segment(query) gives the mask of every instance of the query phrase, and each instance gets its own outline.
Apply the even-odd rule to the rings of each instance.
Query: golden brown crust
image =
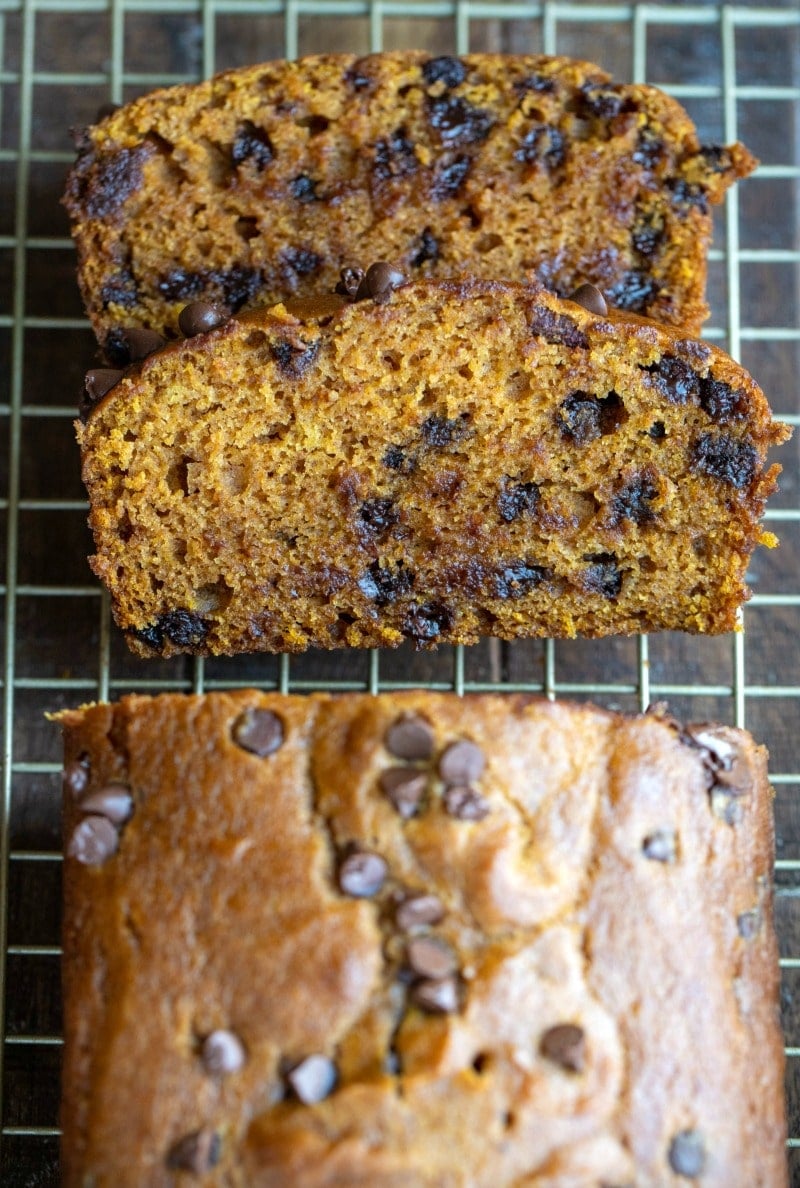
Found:
[[[682,1135],[684,1159],[702,1156],[704,1188],[781,1188],[786,1182],[777,953],[771,918],[772,828],[764,752],[745,733],[723,728],[686,729],[659,717],[629,718],[595,709],[512,696],[464,698],[418,692],[393,695],[295,698],[244,691],[196,697],[131,698],[62,715],[66,748],[64,1184],[99,1188],[184,1183],[167,1164],[185,1136],[203,1133],[214,1164],[201,1182],[211,1185],[502,1188],[636,1183],[637,1188],[679,1188],[674,1142]],[[129,788],[134,806],[114,856],[92,867],[71,857],[71,838],[86,816],[80,805],[112,782]],[[455,958],[458,1005],[448,1013],[432,1014],[415,1006],[418,983],[408,972],[409,939],[432,935]],[[443,755],[458,740],[477,744],[486,763],[471,779],[486,811],[476,820],[451,815]],[[355,898],[341,890],[341,864],[354,845],[384,858],[386,881],[372,897]],[[302,1104],[291,1091],[290,1070],[311,1053],[334,1062],[336,1086],[317,1103]],[[238,723],[256,709],[283,723],[283,744],[263,758],[236,745]],[[388,729],[409,715],[426,720],[431,758],[405,761],[387,750]],[[398,765],[422,774],[424,787],[414,815],[401,816],[380,786],[383,773]],[[223,1077],[204,1068],[201,1045],[216,1028],[232,1032],[246,1053],[241,1067]],[[442,908],[438,922],[404,933],[397,912],[409,892],[435,894]],[[89,778],[77,797],[71,792],[76,762]]]
[[[767,451],[787,437],[752,379],[723,352],[664,327],[619,312],[601,316],[527,286],[472,280],[417,283],[401,287],[385,305],[366,300],[317,313],[282,307],[252,313],[152,355],[118,382],[78,429],[96,547],[92,566],[111,591],[115,619],[140,654],[301,651],[306,648],[474,642],[481,637],[600,635],[663,629],[730,631],[744,597],[747,560],[763,536],[759,521],[779,469],[767,463]]]
[[[697,332],[706,316],[706,256],[711,234],[710,208],[736,179],[751,173],[756,162],[743,146],[700,146],[694,126],[678,103],[652,86],[615,84],[596,66],[564,58],[482,55],[437,60],[415,51],[366,56],[324,56],[245,67],[200,84],[153,92],[85,131],[65,195],[79,257],[79,277],[86,306],[97,335],[112,355],[121,348],[118,326],[145,326],[174,334],[181,305],[197,297],[222,301],[233,310],[333,288],[343,266],[390,258],[416,276],[470,274],[537,281],[565,296],[584,280],[601,287],[615,304]]]

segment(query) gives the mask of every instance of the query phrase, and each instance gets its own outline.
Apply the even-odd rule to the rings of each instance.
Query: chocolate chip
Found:
[[[531,515],[535,512],[540,500],[540,489],[536,483],[512,483],[506,478],[501,492],[498,498],[498,510],[501,518],[505,523],[510,523],[524,515]]]
[[[131,362],[141,361],[163,347],[166,341],[163,337],[155,331],[140,326],[123,330],[125,342],[128,348],[129,358]]]
[[[642,853],[650,860],[665,863],[674,863],[676,856],[676,837],[673,830],[659,830],[645,837],[642,844]]]
[[[90,766],[88,756],[82,755],[77,759],[70,762],[63,771],[63,785],[72,795],[76,800],[83,794],[88,786]]]
[[[649,212],[639,216],[633,226],[631,232],[631,242],[634,249],[638,254],[648,259],[656,255],[664,240],[665,230],[663,218],[654,212]]]
[[[756,448],[749,440],[741,440],[724,433],[715,434],[709,433],[700,436],[692,450],[692,466],[695,471],[725,483],[738,490],[743,490],[751,484],[756,474],[758,466],[758,456]]]
[[[229,314],[226,310],[217,305],[202,301],[197,301],[188,305],[181,310],[178,320],[179,328],[186,338],[190,338],[210,331],[226,323],[229,319]]]
[[[661,440],[665,438],[666,434],[666,429],[663,421],[655,421],[648,431],[650,437],[655,440]]]
[[[583,283],[571,293],[570,300],[584,308],[588,311],[603,316],[608,313],[608,307],[602,292],[595,286],[589,283]]]
[[[430,194],[433,201],[443,201],[456,195],[463,185],[471,166],[471,159],[467,156],[460,156],[438,166],[431,181]]]
[[[404,767],[393,767],[385,770],[378,779],[382,790],[389,799],[402,818],[407,819],[411,817],[417,812],[427,784],[427,776],[416,768]]]
[[[426,227],[421,234],[419,241],[419,246],[411,259],[411,263],[413,267],[419,267],[424,263],[428,261],[435,261],[439,258],[440,250],[439,242],[432,233],[429,227]]]
[[[67,850],[69,856],[86,865],[100,865],[117,852],[119,841],[117,830],[107,816],[91,815],[84,818],[74,829]]]
[[[406,955],[409,966],[414,973],[422,977],[439,981],[457,972],[458,966],[456,955],[446,943],[434,937],[424,936],[411,939],[406,946]]]
[[[307,1057],[293,1068],[287,1075],[287,1081],[300,1101],[308,1105],[317,1103],[328,1097],[335,1087],[338,1077],[336,1066],[328,1057],[316,1054]]]
[[[399,519],[399,514],[392,498],[381,497],[365,501],[358,512],[358,522],[359,532],[362,538],[372,539],[377,538],[389,532],[397,523]]]
[[[284,742],[285,735],[283,723],[278,715],[267,709],[251,707],[240,713],[234,722],[231,731],[234,742],[243,749],[260,757],[266,757],[276,752]]]
[[[316,252],[304,247],[290,247],[283,250],[281,254],[281,260],[289,270],[299,276],[308,276],[319,270],[323,263],[323,257]]]
[[[362,300],[370,298],[379,303],[384,303],[389,300],[391,293],[397,288],[405,283],[406,279],[403,273],[386,262],[378,262],[371,265],[367,270],[360,284],[356,294],[356,300]]]
[[[667,179],[666,185],[672,196],[672,204],[680,215],[685,215],[693,208],[699,209],[702,214],[708,214],[709,208],[707,191],[705,187],[695,183],[690,183],[683,179]]]
[[[425,81],[430,87],[441,81],[449,90],[463,83],[467,75],[467,68],[460,59],[449,56],[441,56],[427,60],[422,66],[422,73]]]
[[[427,445],[437,448],[442,448],[462,438],[466,432],[465,419],[461,417],[450,419],[435,415],[431,415],[423,422],[420,428],[420,434]]]
[[[587,592],[599,594],[608,599],[615,598],[620,593],[622,586],[622,574],[613,554],[588,554],[584,559],[593,562],[580,574],[580,581],[582,586]]]
[[[340,280],[336,286],[336,292],[343,296],[355,298],[357,292],[360,284],[364,276],[364,270],[359,267],[346,267],[341,269],[340,274]]]
[[[609,519],[612,525],[617,525],[624,520],[628,520],[639,526],[651,521],[655,518],[655,514],[650,506],[651,502],[658,497],[658,488],[652,477],[645,472],[636,476],[620,487],[611,498]]]
[[[728,171],[732,167],[732,162],[730,152],[727,147],[715,144],[701,145],[699,151],[701,156],[705,159],[705,163],[712,172],[719,173]]]
[[[675,1135],[669,1147],[668,1158],[671,1169],[677,1174],[693,1179],[699,1177],[704,1170],[706,1159],[704,1144],[702,1137],[698,1131],[692,1130],[684,1130]]]
[[[179,268],[172,271],[158,281],[157,287],[160,293],[169,301],[183,300],[198,296],[203,291],[205,284],[204,277],[196,272]]]
[[[710,418],[720,424],[726,424],[742,420],[746,417],[749,403],[746,392],[741,389],[734,389],[728,384],[710,377],[699,380],[699,395],[700,405]]]
[[[615,87],[586,83],[581,89],[579,100],[579,106],[584,112],[601,119],[610,119],[625,111],[635,110],[635,106],[632,100],[628,99]]]
[[[387,750],[395,757],[410,761],[431,759],[434,749],[434,733],[428,721],[420,715],[413,713],[403,713],[390,725],[385,735],[384,742]]]
[[[354,66],[345,71],[344,79],[356,92],[366,89],[370,86],[370,77],[360,69],[357,62]]]
[[[579,446],[587,445],[601,436],[611,433],[615,430],[624,412],[622,401],[616,392],[612,391],[601,397],[579,390],[572,393],[562,402],[557,411],[557,423],[562,435],[572,440]]]
[[[608,291],[608,299],[611,305],[619,309],[637,312],[646,310],[658,294],[658,285],[654,278],[645,271],[634,269],[624,272],[619,279]]]
[[[443,919],[445,912],[444,906],[437,896],[423,893],[407,896],[398,907],[395,916],[395,920],[399,928],[405,931],[409,931],[417,927],[439,923]]]
[[[405,127],[399,127],[389,137],[376,141],[373,167],[375,176],[383,182],[396,177],[406,177],[417,171],[418,165],[413,142],[407,137]]]
[[[396,446],[389,446],[385,452],[382,459],[383,464],[388,468],[405,475],[411,474],[415,467],[414,459],[408,457],[400,447]]]
[[[582,1028],[573,1024],[559,1024],[548,1029],[541,1037],[539,1048],[541,1055],[552,1062],[557,1064],[567,1071],[578,1073],[583,1071],[585,1064],[585,1035]]]
[[[663,355],[659,360],[644,369],[653,376],[653,382],[661,394],[672,403],[683,404],[699,396],[700,386],[700,378],[692,366],[684,360],[675,356]]]
[[[229,1030],[219,1029],[209,1034],[203,1042],[201,1052],[201,1058],[206,1071],[213,1075],[227,1075],[238,1071],[244,1066],[246,1058],[245,1050],[241,1041],[235,1033]]]
[[[109,368],[92,368],[85,375],[81,406],[82,410],[89,411],[123,378],[123,371]]]
[[[434,980],[424,979],[419,981],[411,988],[410,997],[412,1003],[421,1009],[429,1013],[440,1014],[448,1014],[456,1012],[459,1007],[459,991],[457,978],[452,976],[442,979]]]
[[[320,351],[320,341],[316,340],[309,343],[301,342],[292,342],[286,339],[276,339],[269,347],[271,355],[283,373],[293,379],[300,379],[316,361]]]
[[[135,305],[139,298],[138,289],[135,278],[127,267],[111,275],[101,286],[100,297],[103,308],[107,309],[109,305],[115,304],[127,309]]]
[[[370,898],[378,893],[382,888],[388,873],[388,864],[379,854],[368,851],[354,851],[341,862],[338,872],[339,889],[345,894],[359,898]]]
[[[414,605],[410,607],[404,620],[402,629],[404,634],[421,642],[434,640],[443,633],[451,629],[454,621],[454,612],[439,602],[428,602],[420,605]]]
[[[167,1166],[172,1169],[188,1171],[197,1175],[201,1175],[211,1170],[218,1164],[221,1153],[221,1142],[219,1134],[210,1128],[202,1128],[183,1137],[171,1147],[167,1155]]]
[[[226,269],[212,270],[207,273],[206,284],[220,294],[228,311],[235,312],[245,305],[252,301],[263,285],[263,274],[256,268],[237,265]],[[284,260],[290,257],[294,249],[289,248],[280,256]]]
[[[370,565],[358,580],[358,587],[364,596],[372,600],[379,606],[390,605],[411,591],[413,584],[413,575],[400,561],[395,569],[381,566],[380,562],[376,561]]]
[[[485,140],[493,126],[494,121],[488,111],[475,107],[463,98],[446,95],[428,101],[430,123],[438,132],[444,142],[450,144],[474,144]]]
[[[554,345],[563,345],[569,348],[588,348],[589,340],[570,317],[553,311],[544,305],[534,305],[529,312],[528,325],[531,335],[542,338],[548,343]]]
[[[86,216],[95,219],[105,219],[116,213],[141,186],[143,179],[142,169],[145,162],[155,152],[153,144],[145,142],[130,148],[121,148],[101,157],[92,164],[90,155],[86,160],[88,168],[86,176],[78,176],[70,187],[71,194],[76,185]]]
[[[638,132],[637,144],[632,154],[632,160],[647,169],[652,170],[666,157],[666,147],[662,138],[651,129],[645,126]]]
[[[751,940],[757,935],[760,929],[762,920],[760,910],[757,908],[744,912],[737,917],[737,929],[740,936],[746,940]]]
[[[207,636],[210,629],[210,622],[193,612],[182,610],[174,610],[160,616],[154,628],[156,635],[161,639],[161,647],[165,638],[177,646],[189,648],[201,645]]]
[[[294,178],[290,183],[290,193],[295,200],[303,204],[311,203],[320,199],[316,192],[316,188],[319,183],[307,175],[302,174]]]
[[[528,564],[524,562],[516,562],[498,570],[492,575],[493,589],[494,596],[504,600],[524,597],[541,584],[549,572],[544,567]]]
[[[130,819],[134,806],[130,789],[127,785],[119,783],[109,783],[101,789],[86,797],[80,803],[80,808],[82,812],[99,815],[106,818],[115,825],[120,826]]]
[[[231,154],[233,165],[238,167],[246,162],[252,163],[259,172],[264,170],[273,160],[275,156],[275,151],[268,133],[247,119],[239,127],[231,149]]]
[[[488,800],[476,789],[465,785],[453,785],[446,788],[444,792],[443,799],[445,810],[448,814],[458,820],[471,822],[483,820],[491,812]]]
[[[486,759],[483,750],[475,743],[466,739],[461,739],[449,745],[441,755],[438,765],[438,772],[445,784],[469,784],[479,779],[484,771]]]
[[[546,124],[542,124],[533,127],[527,131],[519,149],[515,150],[514,155],[515,160],[528,164],[542,163],[550,169],[556,169],[563,165],[566,158],[567,146],[564,136],[558,129]]]

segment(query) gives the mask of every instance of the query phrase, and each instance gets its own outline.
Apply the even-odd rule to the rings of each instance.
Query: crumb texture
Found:
[[[65,714],[65,1053],[62,1119],[65,1186],[216,1185],[401,1188],[583,1188],[597,1185],[678,1188],[695,1179],[706,1188],[782,1188],[786,1183],[777,955],[771,916],[772,833],[764,753],[744,733],[722,727],[681,727],[662,715],[627,718],[600,710],[512,696],[464,698],[428,693],[301,698],[244,691],[197,696],[132,697]],[[116,840],[103,852],[74,841],[83,824],[106,814]]]
[[[759,520],[779,469],[766,461],[768,449],[788,435],[749,376],[719,350],[631,315],[600,314],[519,285],[422,281],[399,288],[387,301],[300,303],[242,316],[156,352],[123,374],[78,429],[96,549],[91,565],[110,591],[116,621],[140,654],[225,653],[417,644],[472,643],[484,636],[594,636],[666,629],[727,632],[746,594],[745,573],[752,550],[763,538]]]
[[[388,258],[414,276],[527,279],[566,296],[584,281],[596,284],[614,306],[698,331],[708,311],[705,299],[706,257],[711,234],[711,209],[735,180],[750,173],[756,163],[743,146],[702,145],[684,108],[655,87],[616,84],[597,66],[564,58],[481,55],[440,59],[416,52],[304,58],[298,62],[274,62],[229,72],[201,84],[154,92],[113,113],[81,135],[65,198],[79,255],[79,277],[89,317],[110,358],[119,350],[118,327],[143,327],[174,335],[181,306],[197,298],[221,302],[231,311],[274,303],[290,295],[332,290],[344,266]]]

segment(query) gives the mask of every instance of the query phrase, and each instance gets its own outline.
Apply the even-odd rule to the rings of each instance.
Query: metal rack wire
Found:
[[[73,392],[93,354],[72,278],[72,247],[58,202],[63,174],[73,157],[65,129],[90,120],[101,101],[122,101],[157,85],[188,81],[245,61],[335,49],[363,52],[408,45],[441,53],[480,50],[563,53],[599,61],[622,79],[657,82],[687,105],[706,141],[745,140],[764,161],[757,178],[730,194],[718,225],[711,267],[712,322],[705,334],[721,342],[761,379],[777,411],[796,426],[800,421],[794,390],[800,364],[800,13],[795,0],[779,5],[527,3],[495,0],[0,0],[0,360],[3,442],[0,452],[0,536],[5,551],[2,792],[0,796],[0,1009],[4,1053],[0,1073],[0,1181],[7,1185],[57,1184],[59,1036],[59,739],[42,718],[44,710],[136,690],[209,689],[251,684],[284,690],[394,688],[423,685],[459,691],[520,689],[635,709],[666,697],[684,718],[717,718],[747,725],[771,746],[778,840],[776,874],[790,1118],[789,1160],[794,1183],[800,1185],[800,607],[800,476],[796,444],[783,449],[784,482],[768,518],[785,541],[779,554],[756,557],[751,578],[756,594],[744,614],[746,633],[723,639],[691,640],[673,636],[595,642],[491,644],[421,656],[409,651],[207,661],[137,662],[128,656],[110,621],[108,603],[86,569],[85,511],[72,436]]]

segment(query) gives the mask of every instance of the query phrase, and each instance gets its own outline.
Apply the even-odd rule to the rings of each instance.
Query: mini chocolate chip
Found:
[[[429,1013],[440,1014],[448,1014],[456,1012],[459,1006],[459,991],[457,978],[453,976],[442,979],[424,979],[419,981],[411,988],[410,997],[412,1003],[421,1009]]]
[[[559,1024],[548,1029],[541,1037],[539,1048],[541,1055],[552,1062],[557,1064],[567,1071],[578,1073],[583,1071],[585,1064],[585,1034],[582,1028],[573,1024]]]
[[[501,518],[504,522],[509,523],[524,515],[531,515],[535,512],[540,500],[540,489],[536,483],[510,483],[508,479],[504,479],[504,485],[498,497],[498,510]]]
[[[356,300],[372,299],[378,303],[384,303],[389,300],[391,293],[397,288],[405,283],[406,279],[403,273],[386,262],[378,262],[371,265],[367,270],[360,284],[356,294]]]
[[[488,800],[477,790],[469,786],[463,785],[452,785],[445,789],[443,798],[445,810],[450,816],[462,821],[481,821],[491,812]]]
[[[387,729],[384,740],[386,748],[395,757],[410,761],[431,759],[434,749],[434,736],[432,728],[426,718],[414,713],[402,713]]]
[[[238,1071],[245,1065],[246,1055],[244,1047],[238,1036],[230,1030],[219,1029],[214,1031],[207,1036],[202,1045],[201,1056],[202,1062],[207,1072],[214,1075],[227,1075]]]
[[[420,432],[423,439],[427,444],[436,448],[442,448],[463,437],[466,430],[463,417],[449,419],[435,415],[431,415],[423,422],[420,428]]]
[[[439,242],[432,233],[430,228],[426,226],[421,235],[419,241],[419,246],[411,259],[411,263],[413,267],[419,267],[427,261],[435,261],[439,258],[440,250]]]
[[[697,472],[726,483],[738,491],[748,487],[754,479],[758,466],[758,452],[750,440],[740,440],[728,434],[709,434],[700,435],[692,451],[692,466]]]
[[[608,307],[602,292],[595,286],[589,283],[583,283],[572,292],[569,299],[584,308],[588,311],[603,316],[608,313]]]
[[[213,1169],[219,1162],[221,1151],[221,1142],[219,1134],[210,1128],[202,1128],[183,1137],[171,1147],[167,1155],[167,1166],[172,1169],[188,1171],[197,1175],[201,1175]]]
[[[563,165],[566,158],[567,144],[563,134],[556,128],[546,124],[541,124],[528,129],[519,149],[514,152],[515,160],[528,164],[542,163],[550,169],[556,169]]]
[[[448,89],[456,87],[463,83],[467,75],[467,69],[462,61],[451,56],[440,56],[427,60],[422,66],[422,72],[425,82],[431,86],[441,81]]]
[[[340,274],[340,280],[336,286],[336,292],[343,296],[355,298],[357,292],[360,284],[364,277],[364,270],[359,267],[346,267],[341,269]]]
[[[117,851],[119,842],[117,829],[107,817],[98,815],[91,815],[84,818],[74,829],[67,850],[69,856],[86,865],[101,865]]]
[[[328,1097],[335,1087],[338,1077],[336,1066],[327,1056],[315,1054],[307,1057],[290,1070],[287,1076],[287,1081],[300,1101],[308,1105],[317,1103]]]
[[[444,906],[436,895],[421,893],[407,896],[398,907],[395,916],[395,920],[399,928],[405,931],[409,931],[416,927],[439,923],[443,919],[445,912]]]
[[[426,788],[427,776],[416,768],[404,767],[391,767],[382,773],[379,780],[381,789],[404,820],[412,817],[418,809]]]
[[[439,981],[457,972],[458,962],[455,954],[449,945],[435,937],[424,936],[411,939],[406,946],[406,955],[409,966],[414,973],[422,977]]]
[[[85,374],[82,405],[87,411],[96,405],[123,377],[123,371],[109,368],[92,368]]]
[[[370,898],[378,893],[382,888],[388,873],[388,864],[379,854],[368,851],[355,851],[347,856],[340,864],[338,872],[339,889],[345,894],[359,898]]]
[[[83,799],[79,806],[82,812],[99,815],[106,818],[115,825],[120,826],[130,819],[134,806],[130,789],[127,785],[119,783],[110,783]]]
[[[581,584],[587,592],[599,594],[608,599],[615,598],[621,592],[623,578],[616,559],[613,554],[587,554],[584,559],[592,562],[580,575]]]
[[[266,757],[277,751],[284,742],[284,726],[279,716],[270,710],[252,707],[241,712],[234,721],[231,732],[234,742],[243,749],[260,757]]]
[[[268,133],[251,122],[247,120],[240,125],[232,145],[231,152],[232,161],[235,166],[239,166],[246,162],[251,162],[258,171],[263,171],[273,160],[275,156],[274,148]]]
[[[468,174],[472,163],[470,156],[460,156],[439,166],[434,173],[430,188],[430,196],[435,201],[443,201],[456,195],[460,189]]]
[[[226,323],[229,319],[229,314],[226,310],[217,305],[202,301],[198,301],[185,306],[179,314],[178,325],[185,337],[190,338],[200,334],[208,332]]]
[[[161,335],[151,329],[140,327],[126,328],[123,332],[124,339],[128,349],[129,358],[131,362],[141,361],[163,347],[166,341]]]
[[[704,1169],[706,1160],[703,1138],[697,1130],[684,1130],[675,1135],[669,1147],[668,1158],[670,1166],[675,1173],[692,1179],[700,1177]]]
[[[400,447],[392,445],[387,448],[382,459],[383,465],[390,469],[405,475],[412,473],[415,467],[415,463],[413,458],[409,458],[406,454]]]
[[[741,937],[746,940],[752,940],[758,933],[761,926],[761,911],[757,908],[744,912],[737,917],[737,929]]]
[[[461,739],[449,745],[441,755],[438,766],[439,775],[446,784],[468,784],[479,779],[485,769],[485,755],[479,745],[467,739]]]
[[[664,863],[674,863],[676,856],[676,837],[673,830],[659,830],[645,837],[642,844],[642,851],[647,859]]]
[[[77,759],[70,762],[63,771],[63,782],[66,789],[70,791],[73,797],[77,799],[83,794],[88,786],[90,766],[88,756],[82,755]]]

